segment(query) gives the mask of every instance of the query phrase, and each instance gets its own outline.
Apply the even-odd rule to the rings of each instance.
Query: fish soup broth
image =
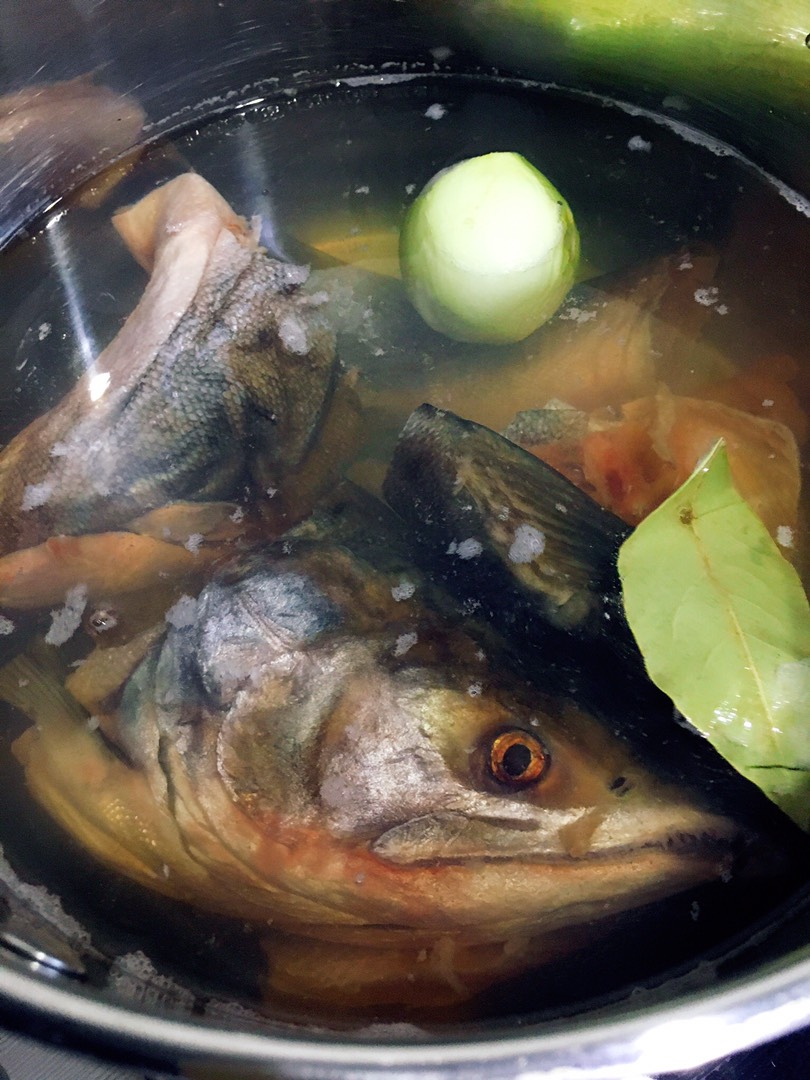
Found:
[[[673,717],[673,706],[649,681],[613,590],[617,547],[724,438],[737,484],[787,559],[804,568],[800,459],[806,433],[808,308],[801,300],[810,236],[807,205],[731,152],[685,128],[686,103],[668,98],[661,117],[520,82],[404,76],[347,80],[259,103],[146,151],[111,190],[92,184],[70,197],[5,255],[0,305],[8,372],[0,390],[0,425],[22,478],[3,508],[7,553],[0,561],[0,611],[9,738],[2,754],[4,883],[45,885],[48,917],[92,956],[91,977],[124,994],[221,1016],[235,998],[263,1017],[413,1017],[426,1024],[467,1016],[556,1011],[709,966],[782,905],[802,876],[802,847],[788,819]],[[583,245],[576,285],[551,320],[523,342],[500,346],[457,343],[424,325],[399,281],[398,233],[406,208],[439,169],[491,151],[517,151],[543,172],[570,203]],[[563,563],[586,567],[585,584],[549,598],[513,570],[531,564],[558,529]],[[223,223],[204,270],[159,246],[203,226],[196,208]],[[178,197],[155,204],[164,231],[145,235],[154,216],[110,218],[169,183]],[[185,296],[180,327],[161,335],[173,305],[153,293],[158,272]],[[143,297],[140,321],[117,353],[105,351]],[[127,381],[131,357],[155,344],[156,359]],[[257,296],[269,297],[270,323],[255,329]],[[599,626],[580,618],[580,604],[600,606]]]

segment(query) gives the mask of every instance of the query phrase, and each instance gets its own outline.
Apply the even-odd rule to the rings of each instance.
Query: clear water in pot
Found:
[[[804,364],[810,317],[802,298],[810,233],[807,205],[724,147],[699,138],[675,123],[592,98],[510,81],[413,77],[404,73],[342,81],[261,101],[147,150],[98,206],[85,196],[69,197],[3,256],[0,312],[7,373],[0,391],[0,435],[6,440],[58,401],[117,331],[140,297],[145,280],[109,226],[112,212],[186,169],[199,171],[243,216],[261,218],[263,241],[271,252],[313,264],[310,290],[330,293],[343,363],[357,372],[365,436],[346,473],[376,493],[398,432],[411,410],[426,400],[500,431],[519,410],[542,406],[535,396],[531,360],[543,350],[544,329],[527,343],[499,348],[456,344],[428,330],[402,300],[396,278],[397,229],[412,198],[437,171],[463,158],[498,150],[519,151],[545,173],[570,202],[583,241],[582,279],[598,288],[601,276],[650,266],[659,257],[677,258],[683,266],[710,251],[717,272],[686,295],[702,318],[685,317],[686,343],[670,376],[679,394],[699,394],[707,381],[705,363],[717,363],[716,382],[775,359]],[[53,891],[64,910],[90,927],[98,959],[96,977],[124,980],[159,971],[200,1011],[215,1012],[224,999],[238,999],[262,1012],[264,955],[254,926],[219,917],[193,915],[182,905],[156,897],[91,862],[27,797],[18,766],[5,745],[1,763],[5,805],[0,837],[12,874]],[[558,962],[549,974],[525,976],[512,984],[510,994],[483,994],[461,1015],[498,1015],[574,1008],[584,1000],[689,970],[784,900],[784,893],[765,885],[753,889],[731,918],[723,898],[698,890],[663,905],[658,915],[620,917],[611,933],[591,947],[587,960]],[[269,1011],[297,1019],[301,1006],[270,994]],[[568,321],[585,323],[598,314],[599,293],[591,310],[568,303]],[[799,407],[807,408],[807,385],[788,379]],[[71,663],[89,643],[74,638],[64,647]],[[369,1005],[365,1017],[390,1018],[392,1012]],[[678,927],[663,942],[657,924]],[[427,1023],[423,1010],[411,1007],[407,1015]],[[671,101],[669,114],[689,118]],[[14,717],[13,736],[26,725]]]

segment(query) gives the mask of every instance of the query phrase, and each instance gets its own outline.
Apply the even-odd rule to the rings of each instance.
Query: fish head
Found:
[[[333,938],[358,931],[432,933],[440,929],[493,941],[601,918],[734,872],[736,852],[747,840],[739,823],[681,787],[656,777],[608,727],[568,699],[540,695],[509,674],[509,666],[460,625],[413,597],[410,603],[392,597],[392,579],[339,547],[317,546],[304,554],[214,581],[202,592],[189,625],[172,630],[159,654],[133,677],[122,700],[123,747],[133,761],[148,762],[143,743],[158,740],[150,761],[171,795],[179,827],[217,882],[205,902],[242,915],[255,905],[286,927]],[[144,699],[156,702],[156,724],[144,726]]]
[[[431,909],[421,916],[476,928],[486,936],[530,934],[576,924],[636,907],[705,881],[731,877],[748,839],[737,821],[710,808],[687,789],[660,779],[600,722],[570,701],[518,694],[492,680],[492,671],[468,672],[460,682],[427,678],[422,670],[379,673],[350,687],[330,716],[319,761],[319,799],[327,829],[339,839],[365,842],[374,859],[406,876],[428,880]]]
[[[762,877],[770,868],[755,861],[770,839],[688,787],[661,777],[604,722],[565,696],[542,694],[515,673],[492,639],[434,602],[428,581],[389,550],[385,561],[306,533],[222,569],[198,595],[174,606],[168,630],[142,645],[147,650],[93,724],[58,683],[39,683],[34,664],[0,673],[0,694],[28,709],[33,685],[37,722],[14,744],[32,794],[81,844],[103,862],[149,888],[202,909],[248,921],[272,939],[270,986],[284,995],[337,1002],[448,1004],[602,939],[613,919],[701,884],[741,873],[747,856]]]

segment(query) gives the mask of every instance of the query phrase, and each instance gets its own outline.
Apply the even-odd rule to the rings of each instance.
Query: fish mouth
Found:
[[[501,822],[444,811],[415,818],[391,827],[371,843],[371,850],[381,860],[394,865],[407,866],[474,861],[499,862],[514,860],[547,864],[571,864],[581,862],[606,862],[644,852],[659,851],[665,855],[684,860],[719,859],[735,860],[750,848],[753,839],[731,819],[693,812],[694,821],[674,823],[671,828],[660,828],[643,833],[643,821],[635,821],[632,830],[626,829],[626,821],[608,823],[597,820],[586,811],[550,828],[527,823]]]

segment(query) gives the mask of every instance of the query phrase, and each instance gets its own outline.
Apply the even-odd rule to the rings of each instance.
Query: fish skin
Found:
[[[194,174],[183,174],[117,217],[116,226],[137,259],[152,273],[142,298],[120,331],[89,371],[56,407],[21,432],[0,455],[0,545],[3,552],[34,545],[52,535],[104,531],[126,524],[132,518],[177,499],[214,500],[241,495],[244,484],[261,493],[283,487],[285,476],[301,464],[313,446],[339,376],[332,336],[319,324],[315,303],[297,291],[308,270],[269,259],[257,246],[253,232],[206,181]],[[100,397],[93,377],[109,376]]]
[[[542,958],[542,949],[507,947],[511,942],[557,938],[562,928],[580,927],[730,872],[740,851],[751,855],[759,842],[746,828],[651,774],[606,727],[571,702],[522,684],[473,627],[449,615],[423,575],[407,561],[399,522],[376,499],[344,492],[319,514],[259,553],[244,556],[220,572],[137,666],[101,720],[102,738],[59,702],[55,689],[29,691],[22,699],[15,662],[0,673],[0,693],[33,713],[36,724],[15,747],[33,794],[92,853],[148,887],[199,906],[353,949],[370,964],[369,981],[389,979],[389,958],[416,949],[474,951],[475,945],[504,945],[493,965],[460,980],[446,967],[425,966],[422,976],[443,983],[442,1000],[459,999]],[[546,778],[529,788],[513,790],[494,781],[486,766],[486,746],[505,727],[541,737],[551,759]],[[414,995],[407,979],[397,993]]]
[[[401,432],[382,490],[387,501],[414,529],[414,536],[431,565],[440,562],[448,579],[457,576],[474,584],[486,582],[488,575],[498,578],[496,606],[500,607],[503,586],[530,594],[541,613],[543,626],[586,640],[601,640],[606,616],[613,621],[612,636],[627,639],[629,630],[624,631],[616,560],[619,548],[630,532],[629,527],[545,463],[489,429],[426,403],[412,413]]]

